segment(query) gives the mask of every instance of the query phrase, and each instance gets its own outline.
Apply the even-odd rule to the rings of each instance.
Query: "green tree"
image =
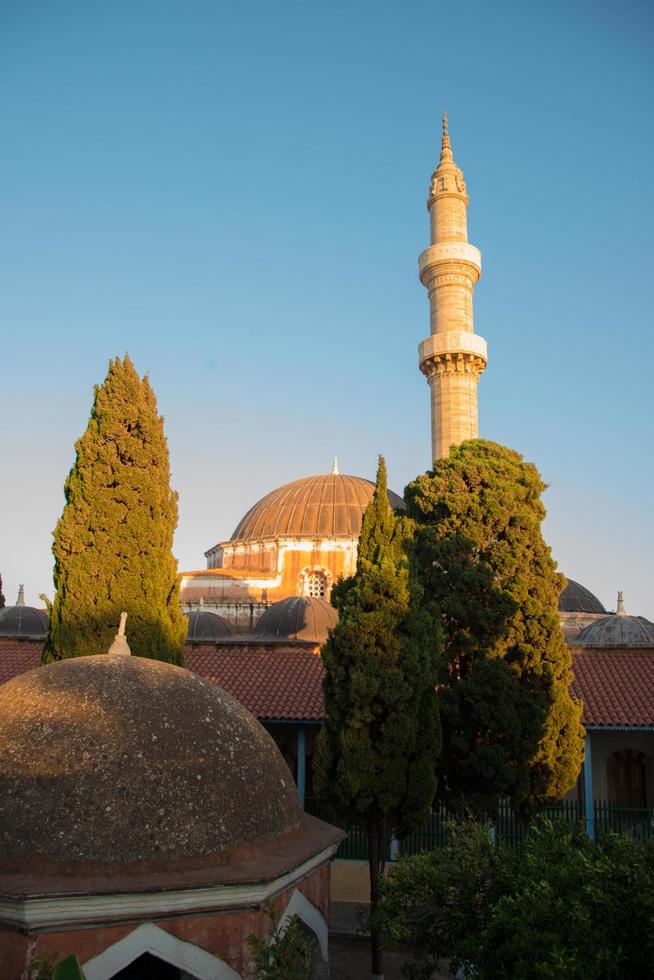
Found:
[[[435,461],[434,470],[416,479],[406,490],[407,512],[417,522],[416,551],[424,593],[441,609],[446,654],[439,679],[443,749],[438,765],[441,797],[493,819],[500,798],[509,797],[517,811],[528,812],[559,798],[575,784],[583,757],[583,730],[580,723],[582,705],[570,696],[571,655],[564,641],[557,614],[558,597],[565,584],[542,537],[541,525],[545,512],[540,496],[545,487],[535,466],[525,462],[518,453],[489,441],[473,440],[452,448],[448,457]]]
[[[97,388],[87,429],[76,445],[76,458],[65,484],[66,505],[54,533],[54,581],[56,590],[43,655],[44,663],[77,656],[106,653],[114,637],[121,611],[127,611],[131,653],[181,665],[187,623],[180,606],[176,559],[172,555],[173,536],[177,521],[177,494],[170,490],[168,451],[162,417],[158,415],[155,397],[147,377],[140,378],[127,355],[110,362],[106,381]]]
[[[426,818],[436,790],[434,760],[441,744],[435,688],[441,637],[429,604],[423,601],[411,561],[412,526],[405,518],[395,516],[387,500],[385,460],[380,459],[375,492],[364,514],[355,576],[338,583],[331,596],[340,618],[322,650],[325,672],[324,688],[326,720],[318,737],[314,758],[314,781],[319,795],[348,826],[358,825],[368,832],[372,908],[377,905],[379,886],[392,836],[401,838]],[[379,932],[373,918],[371,925],[373,975],[383,974]]]

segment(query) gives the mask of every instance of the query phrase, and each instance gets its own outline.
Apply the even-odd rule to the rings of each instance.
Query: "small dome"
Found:
[[[220,615],[204,610],[194,610],[186,614],[189,621],[188,628],[187,641],[194,642],[215,642],[239,634],[234,625]]]
[[[254,505],[241,520],[231,537],[231,541],[287,537],[359,538],[362,516],[374,492],[374,483],[366,479],[333,473],[309,477],[294,481],[272,491]],[[404,509],[404,501],[396,494],[388,490],[389,503],[395,509]]]
[[[111,654],[69,659],[32,670],[0,686],[0,782],[4,788],[0,798],[0,865],[27,873],[56,865],[48,874],[69,873],[70,862],[104,868],[103,873],[120,874],[123,867],[145,867],[144,862],[176,861],[185,868],[219,854],[222,862],[233,849],[253,846],[298,828],[299,814],[297,796],[289,770],[271,737],[249,713],[221,688],[189,671],[161,662],[127,655]]]
[[[322,644],[327,639],[328,631],[338,622],[338,613],[324,598],[297,596],[279,601],[268,608],[258,621],[254,631],[256,636],[288,640],[300,640]]]
[[[585,628],[572,641],[574,645],[590,648],[624,648],[643,647],[654,648],[654,624],[644,617],[614,614],[596,621]]]
[[[571,612],[599,614],[606,614],[607,611],[599,599],[583,586],[575,581],[568,579],[568,584],[559,597],[558,608],[560,612]]]
[[[0,637],[10,638],[43,640],[48,629],[48,616],[45,611],[34,607],[23,605],[16,605],[0,609]]]

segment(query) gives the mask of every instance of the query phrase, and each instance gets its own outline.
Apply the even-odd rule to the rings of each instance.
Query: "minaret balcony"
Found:
[[[437,373],[436,368],[446,365],[446,370],[450,369],[450,363],[464,365],[468,371],[474,365],[474,371],[481,373],[487,364],[487,344],[484,338],[472,333],[464,332],[447,332],[439,334],[435,334],[423,340],[419,346],[419,360],[420,370],[427,376]]]
[[[476,247],[464,242],[442,242],[431,246],[421,253],[419,260],[419,277],[424,286],[428,286],[429,281],[438,270],[439,266],[446,264],[465,268],[467,274],[474,286],[481,274],[481,253]]]

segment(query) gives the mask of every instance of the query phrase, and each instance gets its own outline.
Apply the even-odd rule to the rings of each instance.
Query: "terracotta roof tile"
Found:
[[[0,640],[0,683],[33,669],[40,664],[43,641],[29,641],[4,638]]]
[[[194,649],[186,652],[186,667],[224,688],[260,720],[295,720],[320,721],[324,712],[322,685],[324,671],[321,656],[301,648],[263,649],[254,647],[243,646],[212,649]]]
[[[574,651],[573,656],[574,679],[571,688],[572,692],[583,701],[583,723],[588,726],[654,726],[654,651],[638,650],[594,650],[590,651]]]

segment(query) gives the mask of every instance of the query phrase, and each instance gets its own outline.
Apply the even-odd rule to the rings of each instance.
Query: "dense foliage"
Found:
[[[447,845],[434,851],[404,859],[392,868],[382,884],[383,895],[377,914],[388,941],[410,945],[414,960],[404,968],[410,980],[428,980],[439,958],[449,959],[452,974],[462,967],[470,980],[644,980],[650,976],[654,958],[654,840],[644,843],[612,834],[595,843],[576,824],[559,821],[534,830],[517,853],[502,844],[493,848],[486,826],[469,823],[456,824]]]
[[[545,487],[536,468],[514,451],[487,441],[475,440],[453,446],[448,457],[435,461],[434,470],[416,479],[406,490],[407,512],[417,523],[416,554],[425,595],[441,609],[444,638],[444,661],[440,676],[443,750],[438,766],[441,798],[451,805],[471,807],[481,816],[494,816],[500,798],[509,797],[516,810],[531,811],[561,797],[575,783],[584,754],[580,704],[570,697],[571,657],[564,641],[557,616],[558,597],[565,584],[542,537],[541,525],[545,512],[540,496]]]
[[[0,609],[4,608],[6,604],[5,596],[4,595],[2,585],[2,577],[0,574]]]
[[[170,490],[168,448],[153,392],[147,378],[140,378],[128,357],[111,361],[104,384],[97,388],[88,427],[76,444],[76,459],[65,483],[66,506],[54,532],[54,579],[56,591],[43,656],[44,662],[107,652],[116,631],[122,610],[127,612],[129,644],[133,654],[182,664],[186,622],[179,603],[176,559],[172,555],[173,536],[177,521],[177,495]]]
[[[325,672],[324,689],[326,720],[318,737],[314,757],[314,783],[320,796],[347,825],[359,825],[368,832],[370,843],[371,901],[375,904],[379,872],[383,869],[392,834],[400,838],[424,820],[430,808],[436,788],[434,761],[441,745],[435,689],[441,636],[428,603],[423,600],[410,562],[411,528],[405,519],[394,514],[387,499],[385,462],[381,458],[375,491],[365,513],[359,542],[356,575],[336,585],[331,598],[339,612],[339,619],[322,650]],[[373,965],[373,974],[382,973],[378,963]]]

